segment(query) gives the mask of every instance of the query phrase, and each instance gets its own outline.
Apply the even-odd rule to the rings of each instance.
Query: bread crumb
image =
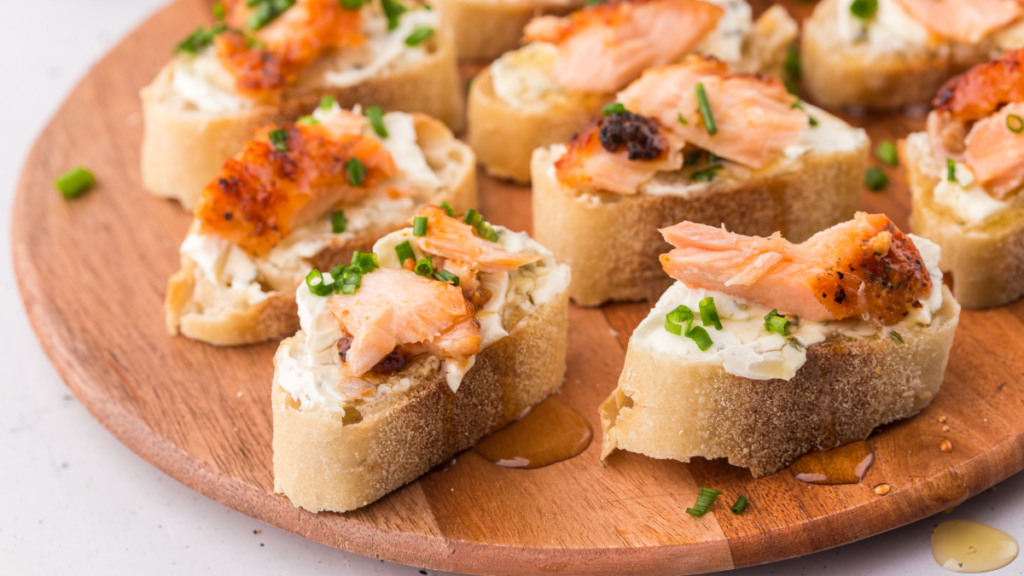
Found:
[[[882,483],[877,485],[873,488],[873,492],[877,495],[882,496],[886,495],[891,489],[891,485],[886,483]]]
[[[944,452],[952,452],[953,447],[952,446],[951,442],[947,439],[948,440],[943,440],[941,444],[940,445],[940,450]]]

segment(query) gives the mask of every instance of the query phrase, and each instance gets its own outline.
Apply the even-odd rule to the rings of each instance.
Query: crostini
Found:
[[[693,457],[726,458],[731,464],[748,468],[755,478],[771,474],[806,452],[866,438],[877,426],[916,414],[928,404],[940,388],[961,309],[943,283],[939,263],[941,250],[928,240],[903,233],[884,215],[857,214],[855,219],[821,232],[801,244],[792,244],[776,234],[768,238],[741,236],[718,228],[685,222],[660,231],[676,248],[660,258],[666,272],[676,280],[631,337],[618,387],[600,407],[603,435],[602,459],[618,449],[687,462]]]
[[[531,19],[539,15],[563,15],[584,5],[584,0],[438,0],[436,4],[441,14],[441,23],[452,31],[456,52],[460,58],[473,59],[492,59],[520,46],[524,28]]]
[[[864,132],[790,95],[777,79],[730,72],[725,63],[692,55],[683,63],[650,70],[618,95],[617,102],[606,107],[606,114],[568,142],[535,150],[533,157],[533,217],[536,238],[575,271],[569,293],[577,304],[590,306],[611,300],[655,300],[671,283],[658,266],[658,256],[668,248],[656,230],[684,220],[724,226],[744,234],[767,235],[778,230],[796,242],[851,217],[860,208],[861,186],[870,142]]]
[[[313,268],[328,269],[349,259],[354,251],[368,251],[379,238],[401,227],[423,204],[444,202],[461,211],[476,206],[475,159],[469,147],[458,141],[444,125],[423,115],[368,109],[365,116],[357,109],[347,112],[328,99],[314,114],[291,124],[265,126],[204,188],[195,210],[195,220],[180,249],[182,268],[169,279],[165,307],[169,332],[216,345],[239,345],[284,338],[295,333],[299,325],[293,290]]]
[[[200,28],[179,45],[174,57],[141,93],[144,123],[142,154],[142,186],[155,195],[179,200],[189,210],[195,205],[200,190],[218,172],[223,162],[238,152],[256,129],[272,122],[293,121],[314,107],[323,96],[330,95],[344,107],[376,104],[387,109],[422,113],[441,120],[456,132],[462,130],[464,101],[451,38],[439,25],[438,13],[423,8],[407,9],[396,0],[341,2],[337,0],[258,1],[230,0],[221,15],[225,17],[210,29]]]
[[[571,274],[545,248],[525,235],[487,224],[478,213],[457,214],[452,210],[431,206],[422,208],[411,227],[388,235],[376,243],[372,253],[355,254],[350,265],[327,272],[313,271],[296,291],[302,331],[282,343],[276,355],[272,397],[274,490],[308,511],[348,511],[366,505],[409,482],[508,423],[560,388],[565,370],[568,314],[566,288]]]
[[[535,148],[567,140],[599,114],[601,106],[613,100],[615,92],[637,78],[644,69],[673,62],[690,53],[714,56],[744,72],[780,72],[787,49],[797,36],[797,25],[782,7],[773,7],[752,24],[751,7],[743,0],[621,0],[588,6],[564,18],[549,16],[535,19],[526,27],[527,45],[500,57],[472,81],[469,98],[469,128],[467,139],[489,174],[523,183],[530,182],[530,157]]]
[[[1002,305],[1024,296],[1024,182],[1024,49],[1007,53],[995,61],[977,66],[963,75],[953,79],[939,92],[927,122],[927,131],[911,134],[901,146],[912,197],[912,230],[942,246],[943,270],[952,275],[953,291],[958,301],[966,308],[982,308]]]
[[[1024,7],[1016,0],[909,0],[824,0],[818,4],[803,28],[801,47],[803,84],[814,101],[824,106],[866,109],[891,109],[926,104],[947,79],[1005,49],[1024,45]]]

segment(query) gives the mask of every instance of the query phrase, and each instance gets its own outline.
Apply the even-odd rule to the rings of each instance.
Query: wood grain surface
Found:
[[[1023,303],[995,310],[964,312],[943,389],[922,415],[880,429],[870,439],[877,460],[862,484],[830,487],[801,484],[786,470],[759,480],[721,461],[697,460],[688,465],[619,452],[601,466],[599,437],[580,457],[538,470],[514,470],[495,466],[471,451],[367,508],[345,514],[310,514],[272,493],[270,392],[274,344],[223,350],[166,334],[162,307],[166,278],[179,267],[177,249],[191,218],[175,204],[147,196],[140,187],[139,155],[142,127],[138,92],[168,59],[172,45],[210,14],[204,0],[180,0],[154,16],[113,50],[76,88],[32,149],[21,177],[14,210],[12,245],[21,294],[39,340],[68,386],[97,419],[132,450],[184,484],[243,513],[317,541],[365,555],[423,567],[484,574],[675,574],[711,571],[779,560],[854,541],[946,509],[1024,468]],[[560,398],[589,418],[598,435],[597,405],[615,386],[630,333],[647,312],[649,304],[620,304],[597,309],[572,308],[567,378]],[[491,221],[516,229],[530,230],[530,190],[481,177],[482,211]],[[882,194],[864,193],[867,210],[888,213],[903,229],[908,227],[909,199],[898,169],[887,169],[894,183]],[[730,503],[741,493],[751,498],[747,513],[735,517],[722,505],[699,520],[684,513],[701,485],[721,489]],[[99,186],[75,201],[64,201],[51,185],[55,176],[79,162],[94,169]],[[922,118],[878,116],[849,119],[867,128],[873,139],[896,139],[923,125]],[[887,496],[876,496],[870,487],[883,482],[893,485]],[[811,6],[794,2],[786,6],[803,17]],[[938,450],[943,439],[952,441],[952,453]]]

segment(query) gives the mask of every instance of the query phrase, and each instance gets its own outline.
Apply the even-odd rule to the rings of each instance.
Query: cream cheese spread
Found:
[[[340,393],[337,385],[341,379],[341,362],[335,347],[342,334],[339,323],[328,308],[328,298],[313,295],[303,281],[296,293],[303,344],[288,351],[278,365],[278,383],[294,398],[300,402],[300,409],[343,410],[347,398]],[[511,272],[481,275],[481,285],[491,291],[492,297],[476,314],[481,327],[481,352],[508,335],[508,316],[517,309],[530,312],[564,292],[568,286],[570,274],[568,266],[557,264],[549,251],[523,233],[515,233],[496,225],[500,245],[507,251],[543,254],[542,260]],[[381,267],[400,267],[394,246],[413,238],[411,229],[406,228],[392,233],[380,239],[373,248]],[[475,364],[475,355],[461,365],[451,360],[443,360],[446,381],[453,392],[457,392],[463,378]],[[424,256],[414,242],[410,242],[417,258]],[[377,394],[393,392],[393,388],[383,391],[378,387]],[[329,274],[324,274],[325,282],[331,282]]]
[[[856,338],[884,336],[902,330],[908,333],[920,325],[930,325],[933,314],[942,306],[942,275],[938,267],[941,250],[935,243],[910,234],[921,254],[934,285],[929,299],[899,323],[890,327],[877,327],[858,319],[826,322],[799,321],[797,325],[789,324],[789,338],[764,329],[764,318],[772,309],[719,292],[690,287],[677,281],[660,299],[652,312],[635,330],[629,345],[679,357],[689,362],[721,366],[727,373],[755,380],[792,379],[807,360],[806,348],[835,335]],[[712,326],[704,326],[713,343],[707,351],[701,351],[692,339],[668,332],[665,328],[666,316],[680,305],[688,306],[697,316],[694,324],[700,326],[699,301],[712,296],[723,327],[721,331]]]
[[[847,44],[863,44],[876,52],[891,52],[905,50],[909,48],[926,46],[930,44],[937,45],[942,42],[905,11],[897,0],[878,0],[878,7],[874,16],[866,21],[854,16],[850,8],[855,0],[840,0],[835,3],[839,39]]]
[[[703,0],[706,2],[720,6],[724,11],[715,28],[694,48],[693,52],[702,55],[715,57],[734,66],[740,63],[743,56],[742,52],[744,41],[751,31],[753,23],[751,6],[744,0]]]

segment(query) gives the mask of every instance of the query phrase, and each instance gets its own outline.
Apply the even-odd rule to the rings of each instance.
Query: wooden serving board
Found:
[[[986,311],[964,311],[942,390],[922,415],[882,428],[869,439],[877,460],[862,485],[827,487],[800,483],[786,470],[759,480],[723,462],[698,460],[688,465],[620,452],[601,466],[597,406],[615,386],[631,331],[647,313],[649,304],[624,304],[595,309],[571,308],[568,372],[560,398],[590,419],[598,438],[576,459],[532,471],[498,468],[471,451],[457,456],[456,464],[430,474],[366,508],[348,514],[310,514],[273,493],[270,392],[274,344],[223,350],[166,334],[162,306],[167,277],[179,267],[177,248],[191,219],[177,204],[152,198],[141,190],[138,165],[142,128],[138,91],[170,56],[171,46],[210,14],[204,0],[179,0],[153,17],[114,49],[77,87],[33,147],[21,177],[14,212],[12,241],[21,294],[39,340],[68,386],[95,417],[132,450],[184,484],[250,516],[326,544],[370,556],[423,567],[486,574],[672,574],[704,572],[775,561],[854,541],[947,509],[1024,468],[1023,303]],[[531,229],[530,191],[481,177],[481,210],[489,219],[514,229]],[[868,211],[887,213],[907,230],[909,199],[898,170],[887,169],[894,183],[883,194],[864,193]],[[75,201],[64,201],[53,188],[54,176],[81,162],[98,175],[99,187]],[[922,120],[893,116],[852,118],[875,138],[896,139],[923,125]],[[699,520],[684,513],[701,485],[723,490],[727,503]],[[730,514],[726,507],[741,493],[752,503],[741,517]],[[884,482],[893,485],[887,496],[876,496],[869,487]],[[791,10],[803,17],[811,7],[793,2]],[[943,439],[952,441],[952,453],[938,450]],[[948,433],[942,432],[939,416],[947,416]]]

